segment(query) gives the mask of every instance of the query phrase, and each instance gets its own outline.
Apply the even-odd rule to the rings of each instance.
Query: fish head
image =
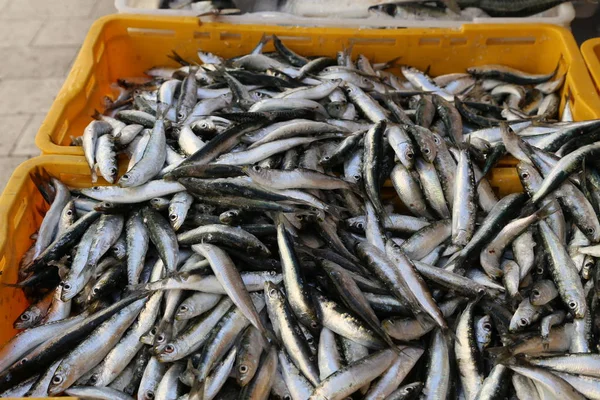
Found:
[[[170,362],[179,359],[178,355],[180,351],[176,342],[169,342],[164,345],[160,350],[156,352],[156,357],[158,361],[163,362]]]
[[[29,328],[39,317],[39,310],[31,309],[24,312],[14,321],[13,326],[14,328],[19,330]]]
[[[580,302],[578,298],[574,296],[568,296],[565,300],[567,306],[571,311],[576,319],[580,319],[584,318],[587,311],[587,306],[584,302]]]
[[[186,302],[184,301],[177,310],[175,318],[177,320],[181,320],[190,318],[194,313],[194,308],[192,302]]]
[[[530,325],[531,322],[530,319],[526,316],[515,313],[512,318],[510,322],[509,329],[510,332],[515,332],[523,329]]]
[[[170,210],[169,215],[169,221],[174,231],[178,231],[179,229],[182,225],[184,221],[179,216],[176,212]]]
[[[68,371],[66,371],[63,365],[59,365],[51,379],[50,384],[48,388],[48,394],[51,396],[55,396],[64,391],[68,385],[67,382]]]
[[[267,280],[264,285],[265,294],[266,298],[272,301],[281,301],[283,297],[282,293],[280,291],[275,283]]]

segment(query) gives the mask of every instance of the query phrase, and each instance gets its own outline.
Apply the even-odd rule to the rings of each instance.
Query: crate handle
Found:
[[[176,34],[175,30],[169,29],[161,29],[143,28],[127,27],[127,33],[131,36],[175,36]]]
[[[536,38],[531,36],[526,36],[522,37],[493,37],[487,38],[485,44],[488,45],[508,45],[506,44],[515,45],[532,45],[536,43]]]

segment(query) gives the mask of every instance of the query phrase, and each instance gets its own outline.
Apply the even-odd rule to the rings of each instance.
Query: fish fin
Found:
[[[156,116],[158,120],[165,120],[169,110],[169,106],[165,103],[161,101],[157,101],[157,107]]]
[[[267,329],[263,326],[261,330],[263,335],[263,339],[267,339],[277,347],[280,348],[284,348],[282,343],[272,330],[268,329]],[[267,340],[265,343],[265,348],[269,347],[269,343]]]
[[[554,72],[552,77],[555,77],[559,70],[562,62],[564,58],[564,55],[561,53],[560,57],[554,70]]]
[[[194,378],[194,382],[192,387],[190,391],[190,398],[192,398],[195,400],[204,400],[205,388],[205,382]]]
[[[101,118],[103,115],[101,112],[96,109],[94,109],[94,113],[92,114],[92,118],[96,120],[101,120]]]
[[[414,311],[416,321],[418,322],[420,326],[424,328],[429,326],[430,321],[432,320],[430,316],[420,310],[415,310],[417,311]]]
[[[24,287],[22,286],[24,285],[18,284],[20,283],[12,284],[0,282],[0,287],[20,288]]]
[[[451,11],[457,14],[460,14],[461,12],[460,6],[459,6],[457,1],[455,0],[442,0],[442,1],[447,8]]]
[[[263,46],[269,42],[272,38],[272,36],[266,34],[264,31],[259,41],[255,47],[258,47],[259,45],[263,45]],[[262,51],[261,52],[262,54]]]
[[[531,158],[535,153],[535,151],[531,145],[523,140],[520,140],[519,142],[519,146],[520,148],[526,155],[530,160],[530,164],[533,164],[533,162],[531,162]]]
[[[136,294],[147,293],[157,291],[163,289],[150,289],[146,288],[147,284],[143,283],[139,283],[141,284],[137,284],[127,285],[127,289],[128,289],[130,294]]]
[[[388,61],[378,68],[378,70],[385,70],[390,68],[396,65],[396,63],[402,59],[402,56],[398,56]]]
[[[497,347],[488,347],[486,350],[490,359],[493,360],[494,364],[502,364],[510,362],[514,357],[510,348],[503,346],[499,346]]]
[[[558,211],[559,211],[560,207],[554,207],[554,202],[549,202],[548,204],[534,212],[531,214],[535,215],[538,220],[540,220],[544,219]]]
[[[183,66],[188,66],[194,64],[192,63],[187,61],[182,57],[174,50],[172,50],[172,54],[166,56],[169,58],[175,61]]]
[[[330,204],[325,208],[325,211],[332,215],[334,217],[338,219],[341,219],[341,214],[350,211],[346,208],[341,206]]]
[[[462,343],[458,337],[452,329],[448,327],[444,328],[439,328],[442,330],[442,334],[447,338],[453,341],[462,345]]]
[[[51,183],[51,178],[45,170],[41,169],[37,169],[30,173],[30,177],[45,200],[48,204],[52,204],[55,197],[55,193],[56,191],[54,187]]]

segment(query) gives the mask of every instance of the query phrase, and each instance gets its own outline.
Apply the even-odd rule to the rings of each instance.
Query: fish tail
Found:
[[[505,364],[514,363],[515,359],[510,348],[503,346],[499,346],[497,347],[491,347],[486,349],[489,357],[493,362],[493,364]]]
[[[462,343],[456,334],[452,329],[447,326],[445,327],[440,327],[441,331],[442,329],[442,334],[449,340],[453,341],[461,345],[462,345]]]
[[[553,214],[559,210],[559,207],[555,207],[555,206],[554,202],[550,202],[540,209],[534,212],[534,215],[538,218],[536,219],[540,220],[544,219]]]
[[[396,63],[402,59],[402,56],[397,56],[399,57],[395,57],[385,63],[380,67],[377,69],[381,70],[385,70],[390,68],[396,65]],[[386,93],[387,92],[387,88],[385,88]]]
[[[520,214],[522,216],[531,215],[537,212],[535,204],[532,200],[533,199],[528,199],[523,206],[522,210]]]
[[[330,204],[325,207],[325,211],[330,214],[334,217],[340,219],[343,212],[347,212],[348,210],[347,208],[331,204]]]
[[[191,63],[187,61],[174,50],[172,50],[172,54],[166,56],[169,58],[184,66],[188,66],[192,64]]]
[[[192,398],[195,400],[204,400],[205,388],[205,384],[204,380],[200,381],[202,380],[195,379],[192,387],[190,393],[190,398]]]
[[[128,290],[131,294],[135,294],[152,291],[159,290],[157,289],[152,289],[148,288],[147,284],[143,283],[139,284],[135,284],[127,285]]]
[[[268,349],[269,345],[269,341],[273,344],[279,348],[283,348],[283,344],[271,329],[267,329],[263,326],[262,325],[260,330],[265,340],[265,344]]]
[[[18,283],[15,284],[5,283],[0,282],[0,287],[20,288],[24,287],[23,286],[22,284]]]

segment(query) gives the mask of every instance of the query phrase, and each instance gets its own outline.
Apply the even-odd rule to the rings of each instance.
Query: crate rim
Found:
[[[590,74],[600,95],[600,55],[596,54],[595,48],[600,48],[600,37],[599,37],[586,40],[581,46],[581,53],[586,64],[588,69],[589,74]]]
[[[63,165],[67,166],[75,163],[87,165],[84,156],[54,155],[40,155],[27,160],[17,166],[12,173],[0,197],[0,254],[5,254],[12,249],[7,248],[10,244],[8,228],[8,221],[15,203],[21,190],[29,178],[29,173],[35,168],[51,163],[55,165]],[[0,275],[0,281],[2,280]]]

